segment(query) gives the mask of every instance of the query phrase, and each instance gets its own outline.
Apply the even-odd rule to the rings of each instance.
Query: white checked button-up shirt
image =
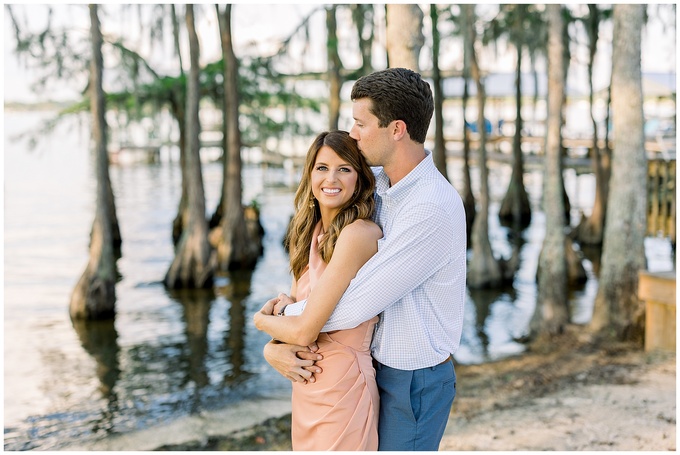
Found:
[[[322,331],[329,331],[352,328],[376,315],[381,314],[372,343],[372,356],[381,363],[395,369],[412,370],[438,365],[456,351],[459,345],[462,329],[466,279],[466,233],[465,212],[460,196],[434,165],[430,151],[426,151],[427,157],[404,178],[390,188],[388,176],[381,170],[377,175],[376,196],[377,201],[376,222],[382,227],[384,236],[378,243],[378,251],[360,270],[347,289]]]

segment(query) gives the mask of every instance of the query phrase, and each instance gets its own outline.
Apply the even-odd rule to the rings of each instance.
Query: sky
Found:
[[[233,10],[233,34],[238,56],[240,47],[254,41],[259,42],[263,49],[271,50],[280,38],[290,34],[306,14],[320,5],[315,2],[300,2],[293,4],[272,2],[272,4],[236,4]],[[13,54],[14,38],[10,19],[3,7],[4,32],[3,37],[4,67],[4,102],[34,102],[45,98],[56,99],[73,99],[78,96],[75,85],[66,83],[56,84],[51,92],[40,97],[31,91],[30,82],[33,78],[33,73],[20,65]],[[642,66],[644,72],[675,72],[676,56],[675,35],[664,30],[658,21],[652,20],[643,32]],[[214,13],[209,10],[213,5],[201,5],[209,13],[203,14],[198,28],[201,40],[201,52],[204,61],[213,61],[219,58],[220,50]],[[89,21],[86,4],[67,7],[63,5],[56,9],[55,24],[68,24],[71,29],[87,32]],[[16,10],[24,12],[19,17],[26,17],[32,27],[46,22],[46,8],[42,5],[18,5]],[[105,32],[134,35],[136,29],[132,23],[133,12],[128,12],[128,20],[111,25],[109,18],[100,18]],[[600,70],[596,74],[600,86],[606,85],[609,79],[608,62],[610,58],[608,46],[603,44],[599,52]],[[322,69],[325,58],[321,52],[323,48],[310,49],[314,61],[319,61]],[[514,63],[509,52],[508,57],[497,65],[507,71],[511,71]],[[611,27],[604,27],[602,37],[611,37]],[[323,15],[318,15],[317,26],[323,28]],[[167,60],[166,53],[160,52],[158,56]],[[212,33],[200,32],[204,29],[215,31]],[[318,36],[323,36],[322,29]],[[581,70],[580,79],[584,78]],[[582,62],[584,57],[578,57]]]

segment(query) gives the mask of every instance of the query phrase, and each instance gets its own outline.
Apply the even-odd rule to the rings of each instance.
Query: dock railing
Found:
[[[651,236],[660,236],[670,238],[672,244],[675,245],[676,235],[676,159],[668,160],[660,158],[648,159],[647,195],[648,193],[647,234]]]

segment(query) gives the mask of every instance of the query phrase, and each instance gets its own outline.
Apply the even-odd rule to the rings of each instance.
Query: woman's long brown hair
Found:
[[[350,137],[348,132],[336,130],[319,134],[309,148],[301,180],[294,199],[295,212],[285,241],[290,253],[290,268],[296,280],[300,278],[309,261],[309,254],[314,228],[321,217],[317,201],[313,198],[311,176],[319,150],[324,146],[329,147],[357,171],[358,176],[355,191],[352,197],[334,218],[327,232],[319,243],[319,251],[324,262],[329,263],[341,229],[358,219],[370,219],[375,209],[374,192],[375,180],[373,172],[359,151],[356,141]],[[310,207],[310,201],[314,201],[314,206]]]

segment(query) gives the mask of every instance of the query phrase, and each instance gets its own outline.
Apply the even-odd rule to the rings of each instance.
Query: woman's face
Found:
[[[317,154],[311,175],[312,191],[320,206],[322,218],[328,223],[352,197],[357,184],[358,174],[356,169],[345,161],[329,146],[323,145]]]

